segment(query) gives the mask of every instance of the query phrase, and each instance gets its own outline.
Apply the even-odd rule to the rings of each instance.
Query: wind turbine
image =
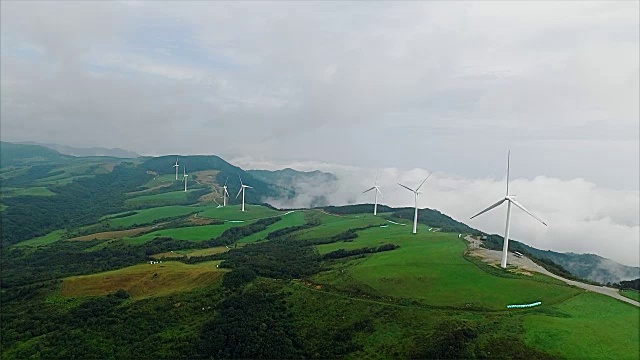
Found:
[[[374,183],[374,186],[364,191],[363,190],[363,194],[375,189],[375,196],[374,209],[374,213],[373,211],[374,216],[377,215],[377,209],[378,201],[377,203],[378,194],[384,198],[380,190],[380,188],[377,184],[378,173],[376,173],[376,179]]]
[[[237,199],[241,192],[242,194],[242,206],[241,211],[245,211],[245,189],[248,188],[253,188],[253,187],[243,184],[241,179],[240,175],[238,175],[240,180],[241,186],[241,187],[236,197]]]
[[[414,219],[413,230],[413,234],[417,233],[418,210],[418,205],[417,203],[418,195],[423,192],[418,191],[422,186],[432,174],[431,172],[415,190],[408,187],[399,183],[397,184],[413,192],[415,196],[415,206]]]
[[[188,174],[186,172],[186,167],[183,167],[184,172],[183,175],[183,180],[182,180],[184,183],[184,190],[186,193],[187,189],[187,182]]]
[[[501,262],[501,267],[506,269],[507,262],[508,244],[509,238],[511,205],[513,204],[543,224],[543,225],[548,226],[545,222],[533,214],[529,211],[522,205],[516,201],[515,195],[509,195],[509,184],[510,162],[510,150],[508,153],[508,164],[507,168],[506,189],[506,194],[504,198],[473,216],[469,219],[472,219],[492,209],[497,207],[506,201],[507,203],[507,211],[505,233],[504,237],[503,250]]]
[[[177,182],[178,178],[178,171],[179,167],[178,160],[178,156],[176,159],[176,162],[174,166],[173,167],[175,168],[176,172],[176,179],[175,179]]]
[[[227,188],[227,186],[228,176],[227,179],[225,181],[223,188],[223,207],[226,206],[227,202],[227,197],[228,199],[229,195]]]

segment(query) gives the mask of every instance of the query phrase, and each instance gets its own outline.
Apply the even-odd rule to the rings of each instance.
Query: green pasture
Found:
[[[243,238],[238,243],[248,243],[257,241],[265,238],[271,232],[282,229],[288,227],[303,225],[304,223],[304,215],[305,215],[303,211],[297,211],[284,215],[283,213],[281,220],[271,225],[266,229],[262,231]]]
[[[589,292],[585,292],[553,307],[554,312],[528,315],[524,320],[524,326],[528,343],[560,357],[583,359],[638,359],[640,352],[640,308],[606,296]]]
[[[13,245],[17,247],[22,246],[34,246],[45,245],[61,240],[66,230],[57,230],[43,236],[38,237],[17,243],[17,244]]]
[[[264,218],[283,214],[284,213],[261,205],[251,205],[245,204],[245,211],[241,212],[241,205],[230,205],[223,207],[210,206],[198,214],[198,217],[226,220],[247,220]]]
[[[129,227],[139,225],[148,224],[158,220],[171,218],[180,216],[184,216],[189,214],[198,212],[207,207],[186,206],[180,205],[175,205],[173,206],[167,206],[151,208],[139,210],[135,210],[136,214],[119,218],[112,218],[115,216],[127,213],[126,212],[122,213],[109,215],[101,219],[104,220],[108,220],[114,228]]]
[[[344,272],[334,272],[318,276],[318,281],[338,284],[359,283],[380,295],[390,295],[397,298],[416,299],[428,305],[447,306],[461,308],[482,308],[496,310],[505,310],[508,304],[522,304],[542,301],[545,306],[563,301],[581,292],[580,290],[549,281],[540,281],[535,278],[522,275],[509,275],[504,277],[493,275],[463,257],[466,246],[462,240],[458,239],[457,234],[428,232],[426,226],[419,226],[418,235],[412,235],[410,226],[390,225],[384,228],[378,227],[360,231],[358,238],[351,242],[344,243],[340,242],[318,246],[320,253],[325,253],[339,249],[350,249],[366,247],[376,247],[386,242],[400,245],[400,249],[369,255],[363,259],[353,261],[344,268]]]
[[[165,174],[159,175],[155,178],[151,180],[144,185],[143,186],[147,188],[152,188],[157,186],[170,184],[173,183],[180,184],[184,186],[182,182],[182,173],[179,173],[178,179],[176,182],[175,177],[175,173],[170,173],[172,174]],[[190,178],[188,181],[190,182]]]
[[[298,238],[301,239],[311,239],[332,237],[333,236],[353,228],[358,228],[373,225],[381,225],[388,224],[385,220],[378,216],[374,216],[371,214],[361,214],[356,216],[342,217],[333,216],[318,212],[318,216],[323,224],[319,225],[319,226],[304,230],[300,232]]]
[[[216,225],[208,225],[188,227],[168,229],[160,230],[141,235],[142,236],[124,238],[124,241],[131,244],[142,244],[151,240],[157,237],[170,237],[179,240],[185,240],[197,242],[206,240],[220,236],[224,231],[230,228],[249,224],[251,221],[239,223],[224,222],[224,224]]]
[[[186,191],[186,192],[182,190],[158,194],[150,195],[146,195],[134,197],[126,200],[125,204],[132,207],[153,206],[165,206],[175,204],[183,203],[188,200],[188,195],[192,192],[198,189],[190,189]]]
[[[56,194],[45,187],[30,187],[28,188],[10,188],[12,189],[7,191],[4,187],[3,190],[2,196],[5,197],[28,196],[52,196]]]
[[[620,294],[626,297],[636,301],[640,301],[640,291],[636,290],[624,290],[620,291]]]

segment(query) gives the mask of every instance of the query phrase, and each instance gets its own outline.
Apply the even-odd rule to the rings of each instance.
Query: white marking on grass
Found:
[[[387,222],[398,225],[405,226],[406,226],[406,224],[398,223],[390,220],[386,220]]]

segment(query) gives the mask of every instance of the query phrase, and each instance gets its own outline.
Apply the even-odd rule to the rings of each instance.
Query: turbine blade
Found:
[[[419,185],[416,190],[417,192],[420,188],[428,179],[432,174],[431,172],[420,185],[420,187]]]
[[[525,212],[543,224],[543,225],[548,226],[545,222],[535,215],[533,214],[522,205],[515,200],[511,199],[510,200],[514,205],[518,207]]]
[[[477,214],[471,217],[470,219],[472,219],[500,205],[505,201],[508,199],[504,198],[494,204],[483,210]]]
[[[226,193],[226,196],[230,196],[226,188],[224,188],[224,193]]]
[[[397,184],[407,189],[407,190],[411,190],[410,191],[415,193],[416,191],[406,186],[399,183]]]
[[[364,193],[368,192],[374,189],[375,189],[375,187],[371,187],[371,188],[364,191],[362,192]]]
[[[509,194],[509,186],[510,168],[510,149],[508,152],[508,159],[507,170],[506,187],[506,196],[510,195]]]
[[[241,187],[236,197],[236,200],[238,198],[243,189],[243,187]]]
[[[224,186],[226,186],[227,185],[228,177],[227,177],[225,181]]]
[[[376,187],[376,191],[379,193],[382,198],[384,198],[383,194],[382,193],[378,187]]]
[[[249,188],[253,189],[253,187],[246,185],[244,185],[245,188]]]
[[[243,185],[240,175],[238,174],[241,185],[242,186]]]

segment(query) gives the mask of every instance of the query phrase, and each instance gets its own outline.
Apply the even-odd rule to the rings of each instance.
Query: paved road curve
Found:
[[[596,286],[564,278],[550,272],[526,257],[518,258],[509,253],[507,259],[508,264],[517,266],[530,271],[535,271],[559,280],[571,285],[590,291],[606,295],[636,306],[640,308],[640,302],[630,299],[619,294],[618,289],[602,286]],[[469,241],[470,247],[475,255],[482,257],[486,262],[494,261],[499,262],[501,258],[502,254],[500,251],[490,250],[478,247],[482,242],[469,236],[465,236],[465,240]]]

